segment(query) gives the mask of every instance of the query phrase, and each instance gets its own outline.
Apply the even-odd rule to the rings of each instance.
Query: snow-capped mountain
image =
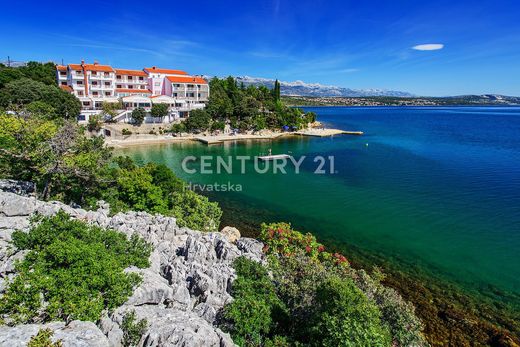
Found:
[[[306,83],[299,80],[291,82],[280,81],[282,95],[304,96],[327,97],[353,97],[376,96],[409,97],[415,96],[413,94],[406,92],[381,89],[352,89],[338,86],[324,85],[317,83]],[[243,82],[245,86],[252,85],[258,86],[262,85],[272,89],[276,80],[265,78],[244,76],[235,77],[239,84]]]

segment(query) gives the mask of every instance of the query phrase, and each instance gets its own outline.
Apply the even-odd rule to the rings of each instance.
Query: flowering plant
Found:
[[[264,251],[267,254],[289,257],[302,250],[306,255],[313,259],[324,262],[331,262],[337,265],[348,266],[349,264],[345,256],[338,253],[333,254],[326,251],[325,246],[317,241],[315,237],[309,233],[304,234],[292,229],[290,224],[281,222],[279,223],[262,224],[260,237],[265,244]]]

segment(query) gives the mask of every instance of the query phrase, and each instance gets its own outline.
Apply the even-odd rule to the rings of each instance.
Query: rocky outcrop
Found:
[[[31,182],[11,180],[9,179],[0,180],[0,191],[13,193],[24,196],[35,196],[36,192],[36,188],[35,184]]]
[[[121,346],[123,334],[121,327],[124,316],[129,312],[134,311],[138,320],[147,319],[148,326],[138,346],[230,346],[234,345],[229,335],[216,328],[214,323],[218,312],[233,299],[230,294],[231,284],[236,276],[231,264],[240,255],[262,262],[262,244],[254,239],[242,238],[236,239],[236,245],[231,243],[227,235],[220,233],[204,233],[177,226],[175,218],[141,212],[119,213],[110,217],[106,204],[102,203],[96,212],[71,207],[59,202],[43,202],[31,197],[0,191],[0,294],[5,286],[5,281],[14,275],[14,260],[23,258],[25,253],[14,249],[10,244],[12,231],[19,229],[26,230],[29,226],[29,218],[36,213],[47,216],[63,210],[74,218],[105,228],[111,228],[128,235],[137,234],[152,244],[153,250],[150,259],[151,266],[146,269],[129,268],[125,270],[140,273],[143,279],[126,303],[114,311],[103,316],[98,326],[85,322],[73,322],[75,328],[71,329],[63,323],[47,324],[55,333],[55,337],[59,339],[63,331],[67,331],[68,337],[63,339],[64,346],[103,346],[105,342],[111,346]],[[0,327],[0,342],[13,340],[12,346],[21,341],[26,341],[44,325],[25,325],[13,327]],[[82,334],[90,336],[103,336],[107,341],[85,339]],[[88,329],[80,329],[88,324]]]

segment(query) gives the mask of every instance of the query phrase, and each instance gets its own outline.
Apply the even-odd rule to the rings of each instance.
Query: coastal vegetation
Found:
[[[239,258],[235,263],[238,279],[233,283],[232,292],[235,300],[225,308],[222,327],[231,333],[235,342],[242,346],[337,346],[341,345],[364,346],[428,346],[421,333],[422,325],[414,314],[413,306],[403,301],[396,292],[380,284],[384,277],[378,269],[372,275],[351,268],[345,256],[339,253],[331,253],[310,234],[303,234],[294,230],[286,223],[263,224],[260,236],[265,245],[264,251],[268,256],[268,268],[244,258]]]
[[[29,232],[15,231],[12,236],[14,245],[17,249],[28,251],[24,259],[15,265],[16,275],[9,284],[0,304],[0,312],[8,316],[9,323],[19,323],[42,322],[57,320],[69,321],[76,320],[97,321],[105,309],[111,310],[123,304],[133,291],[133,287],[139,283],[140,277],[135,273],[124,273],[124,269],[130,266],[144,268],[149,266],[148,258],[152,248],[135,234],[129,240],[124,234],[111,230],[106,230],[72,219],[62,211],[54,216],[43,218],[33,225]]]
[[[239,85],[233,77],[221,79],[215,77],[210,80],[210,97],[205,109],[191,111],[190,116],[185,122],[185,129],[190,132],[199,132],[219,130],[223,130],[226,124],[232,129],[237,129],[241,131],[259,131],[264,129],[279,130],[283,127],[298,129],[305,127],[316,120],[316,115],[310,111],[306,113],[300,109],[287,107],[281,100],[279,85],[272,90],[262,86],[258,87]],[[176,124],[171,130],[176,133],[180,130]]]

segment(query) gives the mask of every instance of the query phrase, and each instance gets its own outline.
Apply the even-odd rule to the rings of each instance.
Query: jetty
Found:
[[[346,135],[361,135],[365,134],[361,131],[348,131],[337,129],[318,129],[314,128],[312,129],[308,129],[294,132],[295,135],[305,136],[324,137],[343,134]]]

